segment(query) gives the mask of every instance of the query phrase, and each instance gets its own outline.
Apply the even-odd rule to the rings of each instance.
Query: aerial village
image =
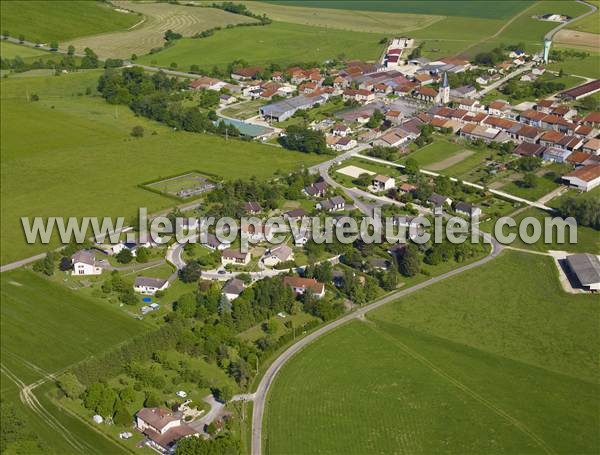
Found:
[[[317,67],[238,67],[224,80],[200,75],[189,81],[188,92],[219,93],[218,116],[248,140],[331,155],[327,162],[268,182],[236,183],[226,187],[209,175],[187,175],[148,184],[149,189],[168,193],[182,204],[201,196],[201,201],[168,214],[196,218],[179,229],[196,230],[199,215],[255,216],[262,220],[277,214],[294,223],[308,216],[360,217],[379,207],[384,214],[394,216],[398,226],[408,226],[415,216],[437,217],[447,212],[467,219],[476,216],[485,224],[521,207],[546,208],[546,202],[566,191],[589,192],[600,184],[600,112],[581,110],[580,101],[600,90],[600,80],[584,81],[572,89],[554,90],[515,105],[501,96],[504,85],[552,80],[546,67],[549,54],[529,55],[517,48],[506,52],[506,59],[495,63],[471,62],[454,57],[432,61],[421,56],[413,38],[393,38],[377,63],[331,61]],[[293,237],[288,228],[282,228],[286,242],[272,246],[267,240],[271,226],[261,225],[242,230],[241,236],[252,241],[251,251],[241,252],[239,241],[222,243],[212,231],[203,245],[162,244],[139,238],[112,244],[100,239],[81,250],[76,248],[61,260],[60,269],[98,288],[104,298],[116,300],[132,317],[155,319],[165,314],[164,302],[180,298],[181,286],[197,283],[203,300],[214,299],[212,310],[190,310],[179,299],[174,312],[229,311],[255,352],[271,352],[288,338],[274,342],[271,334],[286,330],[306,331],[323,320],[330,320],[414,279],[418,273],[451,260],[461,262],[482,254],[485,246],[469,244],[449,252],[430,244],[417,253],[404,243],[386,242],[380,245],[317,245],[306,237]],[[175,391],[179,402],[172,410],[148,403],[136,413],[136,427],[149,446],[160,453],[170,453],[178,440],[193,434],[209,437],[225,426],[230,415],[218,401],[210,402],[210,414],[197,410],[184,389]],[[597,256],[583,253],[555,256],[564,289],[572,293],[600,291]],[[240,302],[252,305],[260,293],[271,295],[271,307],[246,315]],[[245,396],[221,392],[225,400],[243,401]],[[428,148],[435,157],[418,161]],[[266,318],[273,321],[256,329],[255,324]],[[241,374],[235,378],[239,385],[249,378]],[[122,440],[133,437],[129,432],[120,434]],[[102,416],[94,415],[95,423],[102,424]],[[307,146],[309,136],[318,145]]]

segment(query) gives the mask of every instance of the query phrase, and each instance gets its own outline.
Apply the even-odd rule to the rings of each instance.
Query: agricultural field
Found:
[[[252,1],[245,3],[251,11],[258,14],[265,14],[270,18],[276,21],[305,25],[363,32],[380,33],[406,33],[429,26],[444,18],[442,16],[431,14],[415,14],[378,11],[359,11],[350,9],[324,8],[312,2],[306,2],[306,6],[300,6],[294,5],[269,3]]]
[[[384,46],[378,42],[383,38],[380,34],[359,32],[343,31],[285,23],[275,22],[269,25],[253,27],[241,27],[218,31],[210,37],[199,39],[181,39],[171,47],[155,54],[142,56],[138,61],[142,63],[168,67],[175,62],[178,69],[188,70],[193,64],[205,69],[211,69],[215,66],[223,68],[233,61],[242,58],[251,65],[264,65],[272,63],[287,65],[303,62],[321,62],[343,55],[348,59],[376,60]]]
[[[8,31],[13,38],[23,34],[26,40],[32,42],[48,43],[55,40],[60,42],[82,36],[109,32],[129,28],[141,20],[139,16],[131,13],[119,12],[102,2],[77,0],[73,1],[57,0],[51,2],[42,0],[13,0],[0,2],[0,28],[2,32]]]
[[[0,41],[0,54],[3,59],[13,59],[19,57],[26,61],[30,59],[36,60],[39,58],[49,58],[51,56],[57,55],[44,50],[37,48],[33,48],[15,44],[8,42],[4,41]]]
[[[578,16],[587,12],[589,8],[581,3],[550,0],[537,2],[527,10],[527,14],[522,15],[503,30],[497,38],[506,43],[512,43],[516,44],[522,42],[537,47],[542,47],[544,35],[559,24],[554,22],[539,20],[533,17],[549,13],[562,14],[574,17]]]
[[[1,274],[2,292],[1,322],[2,332],[2,362],[19,377],[27,383],[39,378],[39,373],[33,372],[26,362],[30,362],[43,370],[51,373],[66,367],[89,356],[103,351],[148,329],[149,325],[124,315],[121,311],[104,304],[100,301],[70,290],[59,284],[52,283],[47,279],[27,270],[19,270]],[[55,314],[61,314],[61,318],[56,318]]]
[[[188,172],[195,169],[224,178],[270,178],[277,170],[286,171],[316,164],[327,157],[296,152],[245,141],[243,148],[238,140],[226,140],[215,136],[174,131],[160,124],[135,116],[125,106],[111,106],[94,93],[100,71],[88,71],[59,76],[3,79],[1,83],[2,157],[2,264],[49,249],[48,245],[29,245],[24,242],[20,216],[123,216],[130,220],[138,207],[147,207],[150,213],[172,206],[174,200],[150,192],[138,186],[145,182]],[[132,126],[142,125],[147,133],[142,139],[130,136]],[[34,93],[41,99],[36,102],[26,100]],[[87,88],[91,95],[85,95]]]
[[[567,25],[566,29],[574,30],[576,31],[596,34],[600,34],[600,11],[596,10],[594,13],[580,20],[576,21],[571,24]],[[600,8],[600,0],[586,0],[587,2],[592,4],[599,8]]]
[[[593,437],[600,422],[595,405],[599,391],[597,358],[599,335],[595,323],[599,315],[594,297],[567,295],[560,288],[554,263],[550,258],[507,251],[492,263],[448,280],[381,308],[368,315],[366,322],[352,322],[328,334],[306,348],[286,365],[275,381],[267,406],[265,445],[266,453],[445,453],[449,454],[480,453],[493,454],[596,453],[599,441]],[[524,268],[537,273],[526,276],[521,272]]]
[[[600,34],[564,29],[558,32],[555,36],[555,41],[561,45],[570,46],[587,50],[596,51],[600,46]]]
[[[315,2],[308,0],[271,0],[263,3],[282,4],[290,6],[296,6],[334,9],[368,11],[391,13],[427,14],[450,16],[462,16],[480,18],[505,19],[517,14],[533,2],[522,0],[510,0],[495,4],[493,8],[482,8],[480,3],[464,0],[437,0],[425,2],[411,0],[399,2],[391,2],[383,0],[330,0]]]
[[[167,3],[149,3],[125,1],[115,1],[114,4],[120,8],[135,11],[143,17],[144,21],[131,30],[124,30],[76,39],[64,45],[73,44],[77,49],[92,48],[101,58],[128,58],[133,54],[141,55],[147,53],[154,48],[161,48],[164,43],[164,32],[169,29],[186,37],[214,27],[224,27],[235,24],[257,22],[256,19],[240,15],[233,14],[216,8],[206,8],[178,5]]]
[[[22,431],[29,435],[27,439],[37,439],[43,445],[39,448],[31,447],[20,453],[120,453],[119,447],[89,429],[87,425],[57,409],[46,394],[49,389],[47,383],[36,389],[36,395],[45,410],[45,415],[21,403],[17,386],[14,381],[30,384],[92,355],[98,354],[134,336],[150,329],[149,325],[125,315],[121,312],[95,299],[70,290],[30,271],[22,270],[3,273],[1,277],[1,299],[2,367],[2,408],[10,407],[22,421]],[[65,438],[65,431],[53,429],[48,422],[59,422],[67,428],[70,434]],[[74,441],[86,449],[75,450],[66,440]]]

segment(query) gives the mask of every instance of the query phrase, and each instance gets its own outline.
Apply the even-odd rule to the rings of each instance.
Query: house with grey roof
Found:
[[[482,213],[480,208],[474,205],[464,202],[460,201],[455,204],[455,211],[459,214],[471,217],[479,217]]]
[[[316,204],[316,208],[320,210],[329,211],[327,212],[341,211],[345,209],[345,201],[343,197],[339,196],[335,196],[331,198],[320,202]]]
[[[280,263],[293,260],[293,251],[287,244],[282,244],[269,250],[265,254],[262,261],[266,266],[272,267]]]
[[[260,107],[260,114],[266,119],[264,120],[281,122],[293,116],[296,111],[304,109],[309,109],[318,104],[326,102],[329,96],[324,95],[320,95],[309,97],[301,95],[293,98],[283,100]]]
[[[109,266],[108,262],[104,260],[97,260],[94,252],[90,250],[81,250],[73,254],[71,258],[73,268],[72,275],[99,275],[102,273],[103,269]]]
[[[136,277],[133,288],[134,288],[134,291],[145,295],[153,295],[160,291],[166,290],[169,286],[169,281],[164,279],[149,277]]]
[[[233,278],[224,285],[222,289],[223,295],[230,301],[232,301],[238,297],[243,291],[245,287],[243,281],[237,278]]]
[[[579,254],[574,254],[567,257],[566,262],[569,269],[577,279],[582,287],[592,291],[600,291],[600,261],[599,256],[587,253],[583,253]]]

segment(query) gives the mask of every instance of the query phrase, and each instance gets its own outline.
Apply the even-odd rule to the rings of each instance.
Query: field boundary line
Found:
[[[553,455],[558,454],[544,440],[525,425],[524,423],[512,416],[492,402],[482,396],[474,390],[449,374],[422,355],[412,349],[405,344],[382,329],[375,326],[365,325],[380,334],[384,339],[400,348],[403,352],[432,370],[435,373],[455,386],[466,394],[497,414],[515,427],[539,445],[543,449],[545,453]]]
[[[536,1],[519,13],[511,18],[500,27],[494,34],[484,38],[472,44],[465,48],[455,55],[463,54],[467,51],[475,47],[492,39],[496,38],[508,27],[516,20],[519,18],[529,10],[535,6],[540,2]]]

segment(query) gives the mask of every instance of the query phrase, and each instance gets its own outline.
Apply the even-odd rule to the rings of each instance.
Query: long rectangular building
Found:
[[[260,114],[267,120],[281,122],[291,117],[297,110],[308,109],[316,105],[327,101],[328,97],[324,95],[320,95],[311,97],[301,95],[289,99],[283,100],[270,104],[264,106],[260,108]]]

